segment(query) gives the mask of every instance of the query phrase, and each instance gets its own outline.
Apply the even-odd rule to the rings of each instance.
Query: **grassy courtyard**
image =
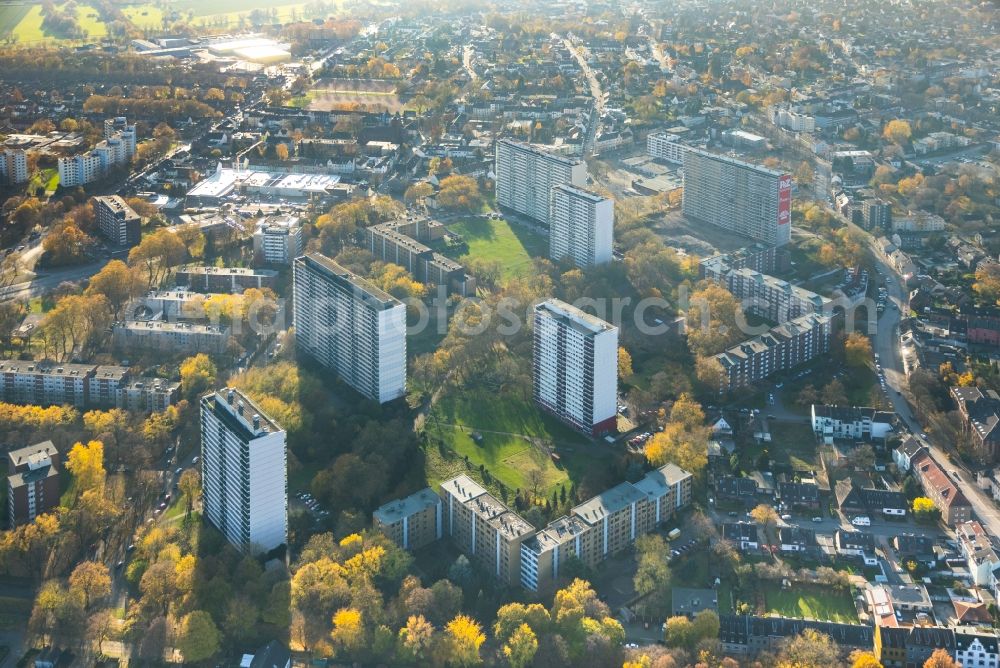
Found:
[[[479,392],[456,391],[441,397],[425,423],[430,442],[427,466],[428,483],[434,486],[442,481],[465,471],[463,458],[467,457],[474,468],[483,467],[512,491],[519,488],[535,491],[545,498],[560,486],[578,479],[593,467],[599,467],[610,458],[610,450],[591,442],[520,398]],[[554,447],[559,456],[558,462],[551,457],[548,448]]]
[[[779,583],[761,583],[767,613],[796,618],[806,618],[843,623],[857,623],[858,619],[854,603],[849,591],[795,584],[788,589],[782,589]]]
[[[547,252],[547,240],[542,236],[519,226],[513,226],[505,220],[499,220],[476,217],[471,217],[447,224],[449,230],[462,236],[468,247],[466,254],[472,258],[495,261],[501,263],[504,278],[525,274],[531,271],[533,256],[545,256]],[[450,254],[445,249],[444,254]]]

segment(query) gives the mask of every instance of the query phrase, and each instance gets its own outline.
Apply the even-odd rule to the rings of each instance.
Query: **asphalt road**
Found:
[[[907,302],[906,291],[899,276],[894,272],[879,249],[871,243],[872,254],[884,278],[888,277],[887,286],[889,298],[896,304],[896,308],[887,308],[878,320],[876,332],[872,339],[873,349],[879,356],[879,360],[886,378],[889,399],[903,423],[926,445],[931,456],[947,472],[956,471],[963,484],[962,488],[980,522],[994,535],[1000,535],[1000,511],[989,496],[975,485],[975,474],[970,472],[957,456],[951,461],[947,455],[950,445],[937,442],[932,434],[929,438],[922,438],[923,428],[914,416],[911,408],[903,392],[907,387],[907,379],[904,373],[899,342],[899,327],[900,315]]]
[[[11,285],[0,289],[0,301],[19,299],[26,299],[40,295],[55,288],[61,283],[67,281],[79,281],[90,277],[98,272],[103,266],[106,261],[99,261],[85,265],[50,271],[38,276],[32,280]]]

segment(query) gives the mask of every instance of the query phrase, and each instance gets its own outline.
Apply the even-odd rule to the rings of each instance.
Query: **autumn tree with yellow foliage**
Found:
[[[700,475],[707,464],[707,447],[710,431],[704,423],[704,413],[699,403],[683,393],[673,405],[668,422],[661,431],[654,434],[645,444],[645,455],[650,464],[657,467],[670,462],[695,475]]]

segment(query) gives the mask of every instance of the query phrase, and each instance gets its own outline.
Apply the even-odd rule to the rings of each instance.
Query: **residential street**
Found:
[[[991,498],[976,486],[974,473],[970,472],[957,456],[951,461],[947,455],[946,444],[936,442],[933,433],[927,438],[920,437],[924,430],[914,416],[903,392],[907,386],[907,380],[903,370],[898,334],[900,314],[907,303],[907,295],[900,278],[889,265],[885,258],[871,240],[871,251],[884,276],[891,278],[888,289],[890,299],[896,304],[896,308],[887,308],[878,320],[877,331],[872,339],[873,349],[878,355],[885,374],[889,400],[902,421],[927,446],[932,457],[946,471],[957,471],[963,483],[962,490],[969,500],[978,518],[991,534],[1000,536],[1000,511]]]

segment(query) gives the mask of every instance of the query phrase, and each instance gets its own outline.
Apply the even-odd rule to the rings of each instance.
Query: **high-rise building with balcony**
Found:
[[[349,385],[367,398],[383,403],[402,397],[406,389],[406,308],[400,301],[321,254],[312,253],[296,259],[293,265],[294,282],[294,322],[298,349],[325,367],[335,371]]]
[[[569,184],[579,187],[585,187],[587,179],[587,164],[580,159],[556,154],[528,144],[508,139],[499,139],[496,144],[495,170],[496,180],[496,199],[498,205],[535,220],[544,225],[549,225],[551,210],[551,196],[553,187],[560,184]]]
[[[614,212],[614,201],[569,184],[559,184],[552,188],[552,204],[549,240],[549,258],[558,261],[568,258],[577,266],[583,268],[606,263],[612,260]]]
[[[232,544],[249,553],[267,552],[287,542],[287,466],[286,433],[244,394],[234,388],[225,388],[201,398],[202,476],[205,518],[221,531]]]
[[[791,177],[786,173],[692,147],[684,153],[683,213],[687,217],[723,228],[768,244],[781,245],[789,243],[791,232]]]
[[[533,366],[534,396],[536,403],[574,428],[589,435],[597,435],[615,430],[617,410],[617,376],[618,328],[602,320],[558,299],[551,299],[537,305],[534,310]]]

